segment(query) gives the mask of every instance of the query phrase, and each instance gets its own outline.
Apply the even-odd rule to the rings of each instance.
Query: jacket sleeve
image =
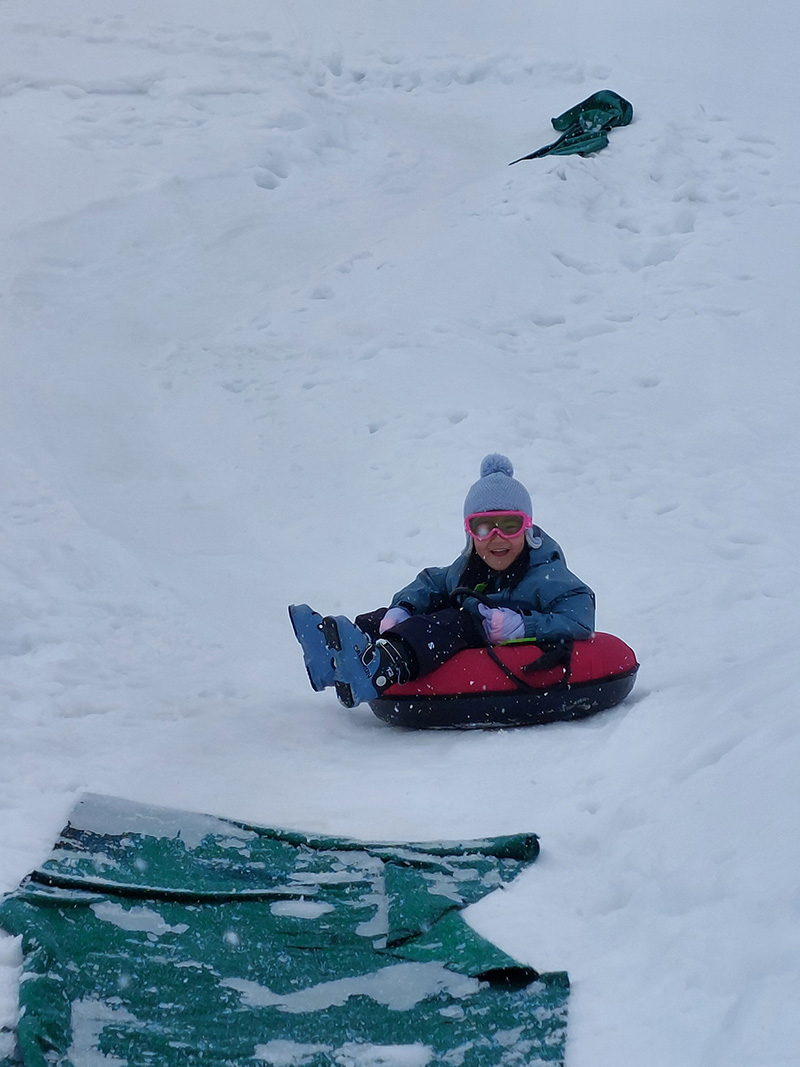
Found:
[[[584,640],[593,636],[595,623],[595,597],[593,591],[572,573],[560,559],[555,559],[522,582],[512,593],[513,607],[522,613],[526,637],[542,641],[571,640]]]
[[[563,593],[552,603],[547,611],[522,610],[525,637],[531,637],[541,641],[572,640],[586,640],[594,634],[595,605],[594,594],[587,587]]]
[[[390,607],[401,606],[409,610],[411,614],[423,614],[433,612],[449,605],[449,595],[447,585],[447,576],[449,568],[433,567],[424,570],[408,585],[396,593],[392,599]]]

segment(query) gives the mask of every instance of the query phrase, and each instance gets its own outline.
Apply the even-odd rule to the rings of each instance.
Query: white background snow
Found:
[[[800,1060],[798,793],[798,317],[800,158],[795,120],[798,6],[693,0],[639,4],[582,0],[271,0],[5,1],[0,9],[0,320],[2,327],[0,414],[0,890],[8,891],[43,858],[78,794],[86,790],[274,825],[375,838],[463,838],[531,829],[542,836],[542,858],[509,889],[470,909],[470,921],[505,950],[541,969],[568,969],[573,982],[568,1067],[789,1067]],[[309,689],[285,605],[306,600],[321,611],[352,613],[380,605],[425,565],[450,563],[460,549],[462,499],[487,451],[506,451],[533,494],[537,521],[563,544],[570,566],[598,592],[598,627],[625,638],[643,663],[632,700],[583,724],[493,733],[404,733]],[[506,163],[553,139],[549,118],[606,86],[633,101],[636,119],[595,156]],[[0,939],[0,1022],[14,1024],[19,948]]]

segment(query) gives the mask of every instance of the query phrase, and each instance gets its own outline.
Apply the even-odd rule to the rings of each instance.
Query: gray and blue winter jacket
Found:
[[[590,638],[594,632],[595,610],[595,594],[568,569],[560,545],[540,528],[534,527],[529,533],[528,543],[529,553],[527,568],[517,581],[510,585],[493,591],[490,587],[483,595],[493,606],[513,608],[523,616],[526,638],[534,638],[540,641],[579,640]],[[407,586],[396,593],[391,602],[391,607],[402,606],[412,614],[429,614],[457,604],[452,593],[460,587],[473,550],[470,542],[459,557],[449,566],[426,568]],[[458,603],[477,614],[478,601],[468,598]]]

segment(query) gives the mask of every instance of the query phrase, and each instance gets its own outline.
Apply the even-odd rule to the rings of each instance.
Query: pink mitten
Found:
[[[518,639],[524,637],[524,622],[522,616],[515,610],[501,607],[492,608],[480,603],[478,607],[483,619],[483,626],[487,637],[492,644]]]

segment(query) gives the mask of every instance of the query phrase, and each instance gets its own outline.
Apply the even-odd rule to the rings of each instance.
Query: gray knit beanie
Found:
[[[514,469],[510,460],[502,454],[489,454],[482,460],[479,480],[472,485],[466,496],[464,507],[464,518],[473,513],[504,510],[519,511],[532,518],[533,514],[531,498],[527,490],[520,482],[513,478]]]

